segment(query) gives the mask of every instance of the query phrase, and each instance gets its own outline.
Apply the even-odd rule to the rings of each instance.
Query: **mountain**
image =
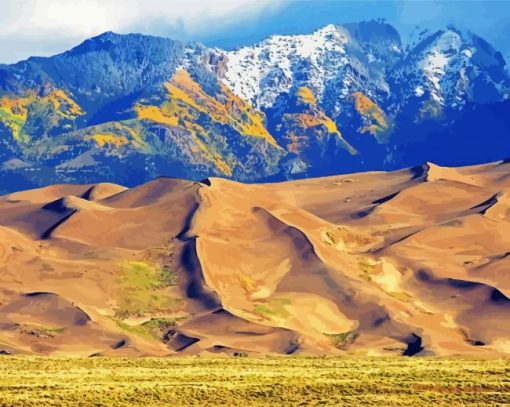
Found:
[[[200,44],[136,34],[121,35],[109,32],[90,39],[62,54],[51,57],[33,57],[12,65],[0,65],[0,179],[2,192],[61,182],[116,182],[133,187],[161,175],[198,179],[216,175],[242,181],[270,181],[366,170],[401,168],[432,160],[448,166],[500,159],[510,155],[508,107],[510,82],[503,57],[491,45],[473,33],[458,31],[453,27],[423,36],[410,46],[403,46],[398,32],[384,21],[370,21],[341,26],[329,25],[310,34],[289,36],[275,35],[257,44],[232,51],[208,48]]]
[[[505,70],[505,62],[502,55],[481,38],[471,33],[465,34],[451,27],[445,31],[439,31],[422,40],[414,49],[407,53],[405,58],[395,70],[393,75],[397,84],[403,91],[402,95],[420,100],[421,104],[420,117],[424,117],[429,114],[436,115],[447,109],[459,109],[468,102],[483,103],[492,103],[500,101],[504,92],[508,90],[510,83],[508,76]]]
[[[369,172],[278,183],[244,184],[220,178],[210,178],[197,182],[163,177],[130,189],[113,184],[64,184],[13,193],[0,198],[0,354],[34,354],[78,356],[100,355],[281,354],[326,355],[473,355],[479,357],[510,354],[510,279],[508,275],[510,234],[510,163],[503,161],[473,167],[447,168],[430,163],[396,172]]]

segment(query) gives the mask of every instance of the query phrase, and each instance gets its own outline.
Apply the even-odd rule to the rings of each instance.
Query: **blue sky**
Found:
[[[252,43],[276,33],[283,34],[306,33],[330,23],[343,23],[379,18],[383,18],[398,28],[406,41],[419,28],[437,29],[452,24],[461,29],[469,29],[485,38],[499,49],[508,57],[510,53],[510,0],[486,1],[479,0],[419,1],[374,0],[368,1],[334,0],[185,0],[0,0],[0,62],[13,62],[34,55],[49,55],[64,51],[87,38],[109,30],[122,33],[139,32],[181,39],[194,39],[211,46],[231,48]]]
[[[505,41],[509,39],[510,27],[510,1],[457,1],[453,0],[447,1],[395,1],[391,0],[367,1],[332,0],[326,1],[303,1],[282,2],[281,7],[251,22],[244,21],[235,27],[231,27],[227,30],[214,30],[199,39],[205,42],[230,47],[246,42],[252,42],[274,33],[297,33],[308,32],[330,23],[345,23],[371,19],[383,18],[397,27],[404,36],[412,35],[417,26],[426,28],[437,29],[452,24],[462,29],[468,29],[496,42],[503,41],[502,35],[506,34]]]

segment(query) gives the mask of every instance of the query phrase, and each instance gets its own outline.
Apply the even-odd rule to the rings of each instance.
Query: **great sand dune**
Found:
[[[200,353],[250,354],[450,355],[467,354],[483,357],[510,353],[510,163],[498,162],[474,167],[445,168],[429,163],[415,168],[388,173],[374,172],[269,184],[244,184],[217,178],[194,182],[163,177],[131,190],[114,184],[84,185],[59,185],[0,196],[0,353],[88,356],[189,355]]]

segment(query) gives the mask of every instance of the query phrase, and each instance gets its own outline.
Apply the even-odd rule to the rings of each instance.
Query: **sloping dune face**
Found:
[[[204,353],[297,354],[441,355],[464,354],[489,355],[510,353],[510,174],[510,163],[501,162],[474,167],[444,168],[431,164],[391,173],[366,173],[272,184],[247,185],[214,178],[198,182],[161,178],[131,190],[111,184],[89,185],[64,185],[0,196],[0,349],[6,353],[24,353],[78,355],[171,355]]]

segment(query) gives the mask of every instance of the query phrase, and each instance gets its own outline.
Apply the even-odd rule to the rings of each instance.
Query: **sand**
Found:
[[[510,163],[498,162],[473,167],[445,168],[430,163],[403,171],[363,173],[269,184],[243,184],[215,177],[197,182],[162,177],[131,190],[114,184],[82,185],[59,185],[0,196],[0,349],[12,354],[136,356],[212,353],[263,355],[267,354],[458,355],[492,356],[510,353]]]

